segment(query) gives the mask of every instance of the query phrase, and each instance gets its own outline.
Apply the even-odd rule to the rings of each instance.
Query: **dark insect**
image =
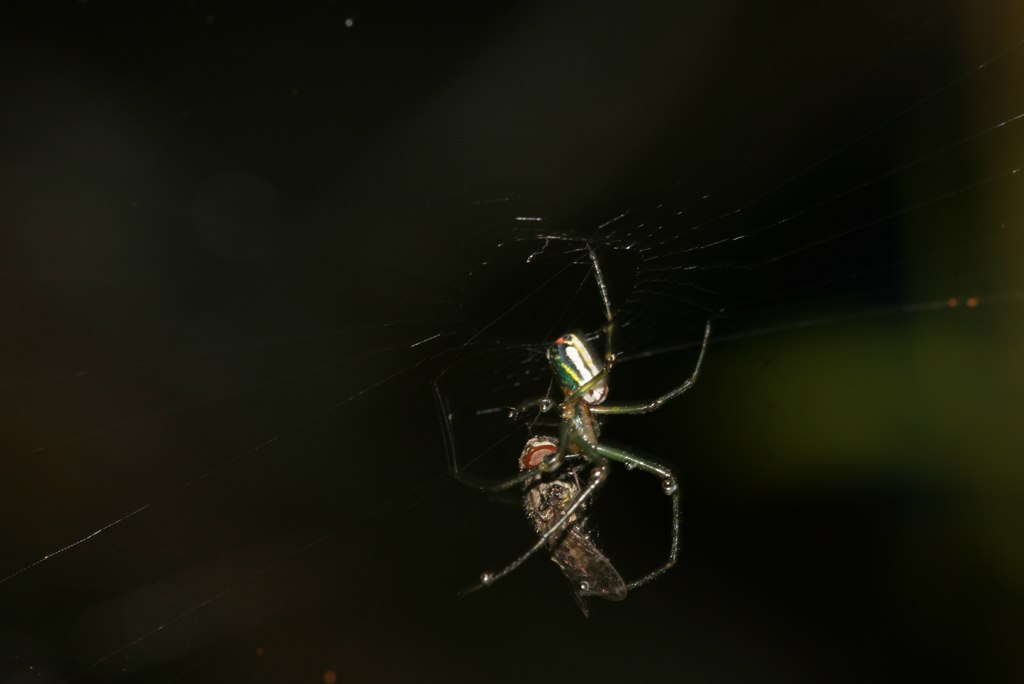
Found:
[[[547,544],[551,558],[560,568],[572,585],[577,603],[585,615],[589,615],[585,599],[590,596],[616,601],[624,599],[627,593],[626,583],[606,556],[597,548],[587,528],[586,509],[580,508],[570,516],[560,532],[548,537]],[[544,536],[566,512],[581,490],[578,474],[579,469],[563,468],[547,475],[536,469],[544,459],[558,453],[557,441],[551,437],[536,436],[528,440],[520,458],[520,470],[533,472],[534,476],[525,482],[523,504],[528,517],[538,535]]]

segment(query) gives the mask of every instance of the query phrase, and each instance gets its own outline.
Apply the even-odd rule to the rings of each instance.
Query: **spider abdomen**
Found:
[[[566,395],[570,395],[594,380],[605,368],[595,360],[594,356],[587,344],[580,336],[571,333],[557,339],[548,351],[548,360],[559,384]],[[599,404],[604,401],[608,393],[607,381],[603,378],[581,395],[582,400],[590,404]]]

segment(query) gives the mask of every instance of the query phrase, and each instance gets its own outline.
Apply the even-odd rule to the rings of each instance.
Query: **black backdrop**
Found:
[[[586,4],[282,3],[112,3],[96,0],[26,5],[2,21],[2,147],[3,449],[0,508],[0,669],[5,681],[611,681],[1011,681],[1022,675],[1021,427],[1020,208],[1021,11],[1006,4],[863,3],[844,9],[797,3]],[[693,283],[715,296],[716,334],[699,388],[656,416],[616,421],[613,438],[669,460],[679,473],[686,501],[682,561],[669,575],[618,604],[595,604],[584,620],[554,567],[540,558],[490,590],[457,601],[455,592],[531,543],[522,515],[452,482],[430,380],[451,377],[464,414],[485,394],[516,399],[517,346],[495,335],[495,353],[474,355],[481,330],[521,331],[535,345],[533,308],[509,304],[543,269],[505,251],[510,237],[538,250],[546,233],[590,237],[605,250],[633,359],[616,371],[616,396],[649,396],[689,371],[695,334],[709,312],[655,290],[629,289],[628,243],[658,258],[636,271],[665,284]],[[660,560],[667,538],[667,503],[642,476],[618,472],[595,513],[603,547],[627,576]],[[547,305],[593,290],[584,268],[537,295]],[[496,471],[519,452],[514,440],[494,450]]]

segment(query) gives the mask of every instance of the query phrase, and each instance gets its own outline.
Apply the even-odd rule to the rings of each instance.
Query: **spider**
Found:
[[[498,571],[482,573],[478,584],[463,593],[490,586],[515,570],[545,546],[553,549],[563,536],[583,528],[576,519],[608,480],[611,462],[621,462],[627,469],[645,472],[660,478],[663,492],[671,497],[672,519],[670,552],[666,562],[624,587],[629,590],[645,585],[668,571],[677,562],[680,522],[680,501],[677,480],[670,468],[658,462],[599,442],[601,416],[650,413],[692,388],[698,378],[710,338],[711,322],[706,324],[696,364],[690,376],[680,385],[653,400],[638,403],[604,404],[609,394],[608,380],[616,359],[613,343],[615,324],[607,288],[597,256],[592,247],[587,245],[606,320],[604,328],[605,349],[602,363],[581,335],[570,333],[558,338],[547,350],[547,360],[563,395],[561,402],[545,397],[525,402],[509,411],[512,418],[529,409],[537,409],[542,413],[559,411],[558,439],[533,437],[544,442],[530,456],[530,442],[520,458],[521,471],[516,475],[500,482],[486,482],[455,472],[457,478],[478,489],[500,491],[523,484],[527,490],[526,508],[538,534],[536,543]],[[572,492],[572,498],[567,503],[547,506],[560,515],[539,525],[535,517],[541,506],[529,504],[529,492],[545,474],[565,486],[566,480],[558,475],[570,462],[580,462],[589,467],[587,475]],[[577,584],[577,597],[588,595],[590,587]],[[567,576],[574,580],[573,573],[566,571]]]

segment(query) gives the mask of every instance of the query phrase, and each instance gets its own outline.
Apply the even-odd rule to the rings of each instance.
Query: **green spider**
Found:
[[[680,522],[680,501],[677,480],[670,468],[655,461],[601,443],[599,417],[607,415],[640,414],[652,412],[692,388],[697,380],[709,342],[711,327],[710,321],[706,324],[698,357],[691,375],[679,386],[653,400],[637,403],[603,405],[609,393],[608,380],[616,358],[613,345],[614,321],[610,300],[599,262],[592,248],[587,246],[606,317],[604,362],[599,362],[584,339],[576,334],[567,334],[557,339],[547,351],[547,358],[555,378],[563,393],[561,403],[547,397],[526,402],[511,410],[511,417],[533,408],[545,413],[558,409],[560,416],[557,440],[545,438],[549,446],[542,457],[526,463],[521,459],[521,472],[505,481],[485,482],[456,474],[459,479],[479,489],[499,492],[522,484],[528,491],[545,476],[557,478],[566,461],[578,462],[581,458],[589,467],[589,472],[569,504],[557,507],[559,518],[536,528],[539,537],[534,545],[498,571],[481,573],[479,584],[467,589],[465,593],[489,586],[512,572],[545,546],[553,550],[561,538],[576,525],[587,505],[608,480],[610,461],[622,462],[627,468],[643,471],[660,478],[663,492],[672,500],[672,521],[671,544],[668,560],[652,571],[626,585],[629,590],[645,585],[666,572],[677,562]],[[577,586],[577,595],[589,588]],[[527,513],[532,514],[531,506],[527,502]]]

